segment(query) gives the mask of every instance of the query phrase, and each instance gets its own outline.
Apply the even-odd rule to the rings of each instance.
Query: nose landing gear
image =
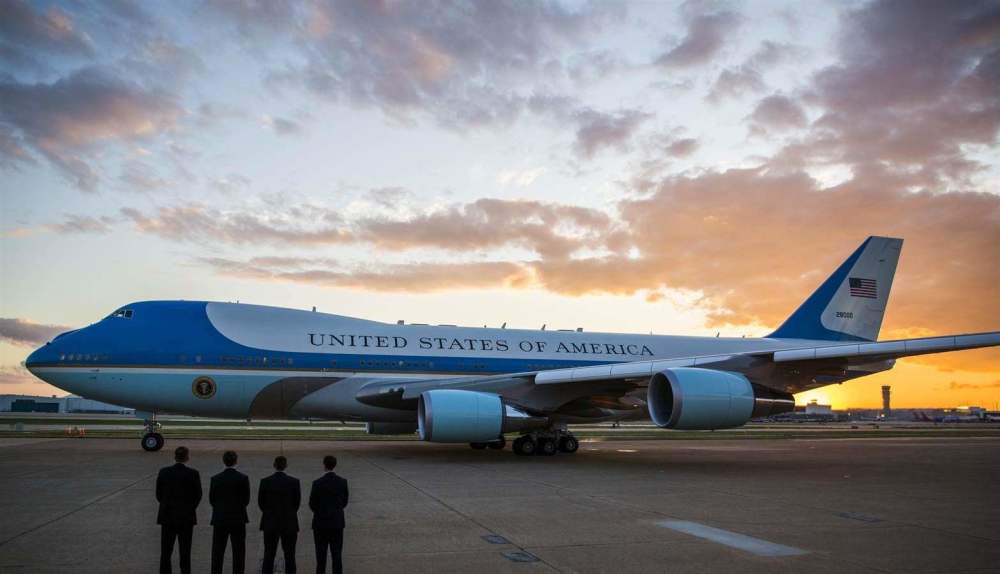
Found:
[[[165,440],[163,436],[160,432],[161,426],[155,419],[144,419],[144,434],[141,440],[142,449],[148,452],[152,452],[159,451],[164,446]]]

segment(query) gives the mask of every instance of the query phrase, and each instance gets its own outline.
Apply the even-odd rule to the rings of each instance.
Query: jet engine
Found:
[[[743,374],[699,368],[671,368],[653,375],[649,383],[647,401],[650,417],[658,427],[682,430],[701,430],[740,427],[754,417],[773,415],[793,411],[794,399],[790,394],[753,384]]]
[[[488,442],[497,440],[503,433],[547,427],[549,420],[545,417],[536,417],[515,406],[508,403],[500,396],[492,393],[446,389],[435,389],[421,393],[418,403],[418,430],[420,438],[425,441],[451,443],[468,442]]]

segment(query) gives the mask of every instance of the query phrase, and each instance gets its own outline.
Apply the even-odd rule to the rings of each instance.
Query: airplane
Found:
[[[60,334],[30,355],[24,365],[43,381],[83,397],[135,408],[146,424],[141,447],[154,452],[164,445],[158,413],[241,419],[319,419],[363,421],[371,434],[418,434],[425,442],[468,443],[475,449],[504,449],[506,433],[519,435],[511,447],[519,455],[573,453],[580,447],[568,424],[648,419],[661,428],[682,430],[734,428],[752,419],[793,411],[793,394],[889,370],[900,357],[1000,345],[1000,332],[995,332],[877,342],[903,240],[873,235],[864,241],[781,326],[764,338],[668,336],[553,330],[525,330],[379,322],[311,311],[236,303],[193,301],[147,301],[126,305],[88,327]]]

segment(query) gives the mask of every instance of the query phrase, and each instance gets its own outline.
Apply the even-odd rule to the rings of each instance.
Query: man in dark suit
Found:
[[[349,494],[347,481],[334,472],[337,462],[336,456],[328,455],[322,460],[326,471],[324,475],[313,482],[309,502],[310,508],[313,512],[312,526],[314,534],[317,567],[316,574],[325,574],[327,547],[331,555],[333,574],[342,574],[342,559],[343,531],[345,527],[344,509],[348,503]]]
[[[211,478],[210,489],[210,503],[212,507],[212,516],[211,523],[213,527],[212,556],[211,574],[221,574],[227,544],[231,539],[233,574],[243,574],[245,567],[245,553],[246,523],[248,522],[247,507],[250,501],[250,485],[248,477],[234,468],[238,460],[238,455],[233,451],[226,451],[222,458],[226,468]]]
[[[301,492],[299,480],[286,474],[287,460],[285,456],[277,456],[274,461],[275,473],[261,480],[258,493],[258,503],[262,513],[260,528],[263,532],[265,549],[262,574],[273,574],[274,562],[278,543],[280,540],[285,560],[285,573],[296,574],[295,549],[299,527],[297,513],[301,500]]]
[[[156,498],[159,503],[157,523],[161,525],[161,546],[160,569],[161,574],[169,574],[171,570],[171,560],[175,539],[178,543],[180,568],[182,574],[189,574],[191,570],[191,548],[193,528],[196,523],[196,509],[202,497],[202,488],[198,471],[185,465],[189,458],[189,450],[181,445],[174,452],[175,464],[161,469],[156,480]]]

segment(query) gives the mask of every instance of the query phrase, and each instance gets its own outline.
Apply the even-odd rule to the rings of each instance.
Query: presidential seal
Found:
[[[210,377],[200,377],[195,379],[192,385],[192,391],[195,396],[202,399],[208,399],[214,396],[216,392],[216,384]]]

